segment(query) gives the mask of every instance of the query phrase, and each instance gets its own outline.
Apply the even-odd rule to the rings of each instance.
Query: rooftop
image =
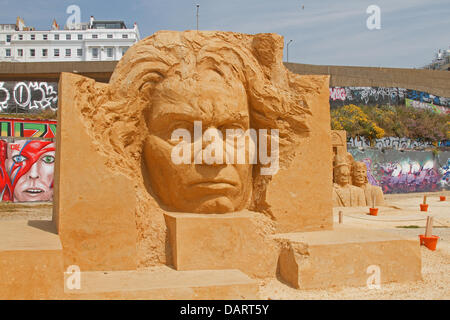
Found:
[[[95,20],[93,16],[91,16],[88,22],[82,22],[71,25],[67,25],[61,28],[54,18],[49,30],[76,30],[99,29],[127,29],[125,22],[122,20]],[[23,19],[18,16],[15,24],[0,24],[0,31],[5,30],[28,31],[37,31],[32,27],[26,26],[26,25]],[[136,29],[136,23],[135,26]]]
[[[91,29],[126,29],[126,26],[124,22],[123,21],[115,20],[96,20],[92,22]]]

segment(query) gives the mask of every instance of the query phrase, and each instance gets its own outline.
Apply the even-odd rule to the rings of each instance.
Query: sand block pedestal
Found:
[[[64,282],[62,246],[53,224],[51,221],[0,221],[0,299],[59,299],[63,297],[63,286]]]
[[[228,214],[203,214],[165,213],[165,219],[169,234],[169,240],[172,251],[172,264],[178,270],[205,270],[228,269],[238,269],[250,276],[260,278],[276,276],[277,261],[279,250],[274,241],[263,233],[264,224],[257,218],[257,214],[249,212],[240,212]]]
[[[221,270],[177,271],[167,267],[154,268],[149,270],[114,271],[80,271],[80,289],[68,289],[66,285],[70,274],[64,274],[62,246],[54,225],[51,221],[1,221],[0,226],[0,299],[9,300],[13,299],[26,300],[51,299],[212,299],[258,299],[258,283],[239,270]]]
[[[167,299],[197,300],[212,299],[226,300],[233,299],[258,299],[258,283],[250,278],[239,270],[212,270],[190,271],[178,271],[165,267],[152,270],[132,271],[117,271],[105,272],[99,271],[81,272],[80,279],[80,289],[65,290],[67,298],[72,299],[154,299],[158,300]]]
[[[315,289],[342,286],[366,286],[368,278],[375,272],[368,270],[368,266],[378,266],[380,271],[380,283],[415,281],[421,280],[421,257],[419,241],[400,237],[394,234],[378,231],[351,227],[335,226],[334,230],[328,231],[308,232],[285,234],[279,234],[273,237],[282,243],[282,247],[279,262],[279,270],[281,278],[293,287],[301,289]]]

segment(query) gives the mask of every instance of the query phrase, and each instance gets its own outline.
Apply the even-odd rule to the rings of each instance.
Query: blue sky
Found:
[[[129,27],[134,21],[138,23],[142,37],[148,36],[159,30],[184,30],[196,28],[196,4],[200,4],[200,30],[221,30],[248,33],[273,32],[283,35],[286,41],[293,40],[289,48],[289,61],[294,62],[327,65],[349,65],[417,68],[429,63],[439,48],[450,49],[450,0],[271,0],[142,0],[88,0],[0,0],[0,23],[14,23],[17,15],[24,18],[27,25],[33,26],[37,29],[48,29],[54,17],[60,25],[64,25],[68,17],[65,9],[71,4],[77,4],[81,9],[81,21],[88,21],[90,15],[94,15],[96,19],[115,19],[124,20]],[[366,12],[367,6],[374,4],[381,8],[381,30],[369,30],[366,26],[366,21],[369,16]]]

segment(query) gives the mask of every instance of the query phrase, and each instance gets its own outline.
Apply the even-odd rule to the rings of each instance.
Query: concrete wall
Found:
[[[347,86],[352,86],[391,87],[395,87],[411,89],[427,92],[439,96],[450,97],[450,72],[446,71],[441,71],[418,69],[387,68],[365,67],[341,66],[313,65],[293,63],[285,63],[286,67],[291,71],[300,74],[306,74],[331,75],[330,87]]]
[[[0,62],[0,81],[15,80],[51,81],[58,82],[61,72],[71,72],[86,76],[102,82],[108,82],[117,63],[117,61],[109,61],[105,62],[38,62],[34,63],[4,62]]]
[[[330,87],[361,86],[384,87],[395,87],[411,89],[427,92],[431,94],[439,96],[450,97],[450,72],[446,71],[441,71],[418,69],[386,68],[341,66],[313,65],[294,63],[285,63],[286,67],[293,72],[300,74],[323,75],[331,75]],[[97,81],[108,82],[117,62],[113,61],[106,62],[66,62],[32,63],[0,63],[0,81],[11,80],[24,80],[59,81],[59,76],[61,72],[72,72],[93,78]]]

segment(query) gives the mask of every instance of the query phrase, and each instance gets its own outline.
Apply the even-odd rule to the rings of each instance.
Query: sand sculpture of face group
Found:
[[[342,206],[348,207],[353,206],[375,206],[384,205],[384,200],[383,193],[380,187],[371,185],[368,181],[367,176],[367,168],[365,162],[354,161],[350,155],[344,157],[337,155],[334,162],[334,177],[333,200],[333,205],[337,207]]]

